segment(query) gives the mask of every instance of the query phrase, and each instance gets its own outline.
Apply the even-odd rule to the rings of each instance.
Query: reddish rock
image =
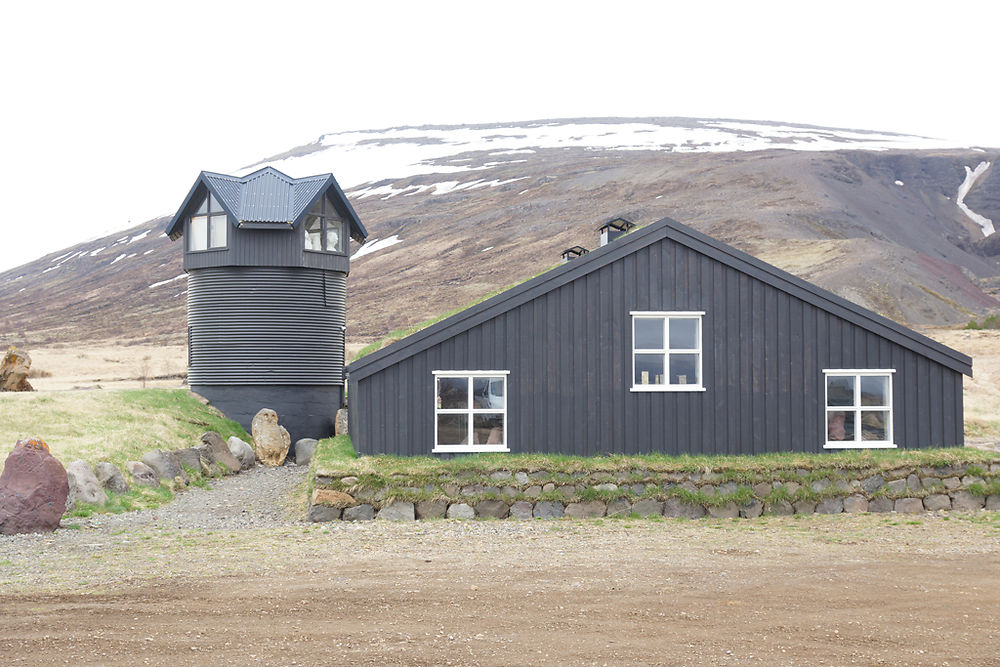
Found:
[[[17,443],[7,458],[0,480],[0,533],[9,535],[18,533],[51,532],[56,529],[65,510],[69,487],[67,474],[61,463],[49,452],[48,447],[41,439],[32,438]]]

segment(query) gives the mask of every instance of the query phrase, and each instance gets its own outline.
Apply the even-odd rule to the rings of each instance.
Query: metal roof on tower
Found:
[[[362,243],[367,232],[332,174],[324,174],[295,179],[271,167],[266,167],[245,176],[239,177],[202,171],[187,197],[167,227],[167,235],[174,240],[183,234],[183,223],[195,199],[201,200],[205,196],[195,197],[202,187],[213,194],[237,226],[254,228],[271,227],[294,227],[304,216],[323,193],[330,191],[331,199],[342,204],[351,227],[351,236]]]

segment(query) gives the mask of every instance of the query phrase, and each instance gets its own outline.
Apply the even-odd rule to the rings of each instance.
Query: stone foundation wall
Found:
[[[586,518],[623,515],[699,518],[704,517],[729,518],[818,513],[965,511],[985,509],[1000,511],[1000,459],[988,463],[930,467],[901,467],[890,470],[777,470],[765,475],[743,471],[663,472],[638,469],[614,472],[569,473],[501,470],[484,473],[465,471],[450,477],[434,478],[393,475],[388,477],[317,475],[307,517],[313,521],[390,519],[409,520],[444,518]]]

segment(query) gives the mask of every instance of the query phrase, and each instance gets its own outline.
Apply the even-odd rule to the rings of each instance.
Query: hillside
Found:
[[[967,171],[997,159],[999,150],[957,149],[916,137],[774,124],[684,119],[608,119],[477,126],[409,128],[331,135],[264,161],[294,176],[331,171],[337,175],[371,234],[368,246],[353,259],[348,295],[348,338],[353,345],[378,338],[388,330],[408,326],[557,264],[561,250],[571,245],[596,246],[598,225],[610,216],[626,216],[641,226],[668,215],[900,322],[913,325],[951,325],[999,308],[1000,247],[955,201]],[[185,289],[180,246],[161,235],[167,218],[158,218],[108,237],[74,246],[0,274],[0,341],[38,345],[107,339],[156,344],[185,342]],[[1000,176],[987,167],[963,199],[970,212],[1000,221]]]

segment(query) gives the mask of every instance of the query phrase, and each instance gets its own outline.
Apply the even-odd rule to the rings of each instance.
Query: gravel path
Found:
[[[271,467],[258,465],[251,470],[210,482],[211,488],[192,487],[176,495],[174,500],[157,508],[116,514],[95,514],[88,518],[64,517],[61,523],[62,529],[53,534],[27,534],[7,536],[0,535],[0,562],[5,562],[57,543],[69,548],[92,541],[99,534],[105,537],[136,529],[164,529],[199,530],[268,529],[292,526],[303,522],[304,508],[295,498],[295,491],[307,478],[308,466],[289,466]],[[67,531],[66,526],[80,529]]]
[[[225,529],[270,528],[287,525],[302,520],[304,508],[292,506],[292,495],[298,485],[306,480],[309,467],[289,465],[276,467],[258,465],[252,469],[239,474],[212,481],[209,489],[193,487],[176,495],[173,501],[154,509],[118,514],[99,514],[83,520],[64,519],[63,523],[80,523],[86,527],[115,531],[151,525],[182,529]]]

